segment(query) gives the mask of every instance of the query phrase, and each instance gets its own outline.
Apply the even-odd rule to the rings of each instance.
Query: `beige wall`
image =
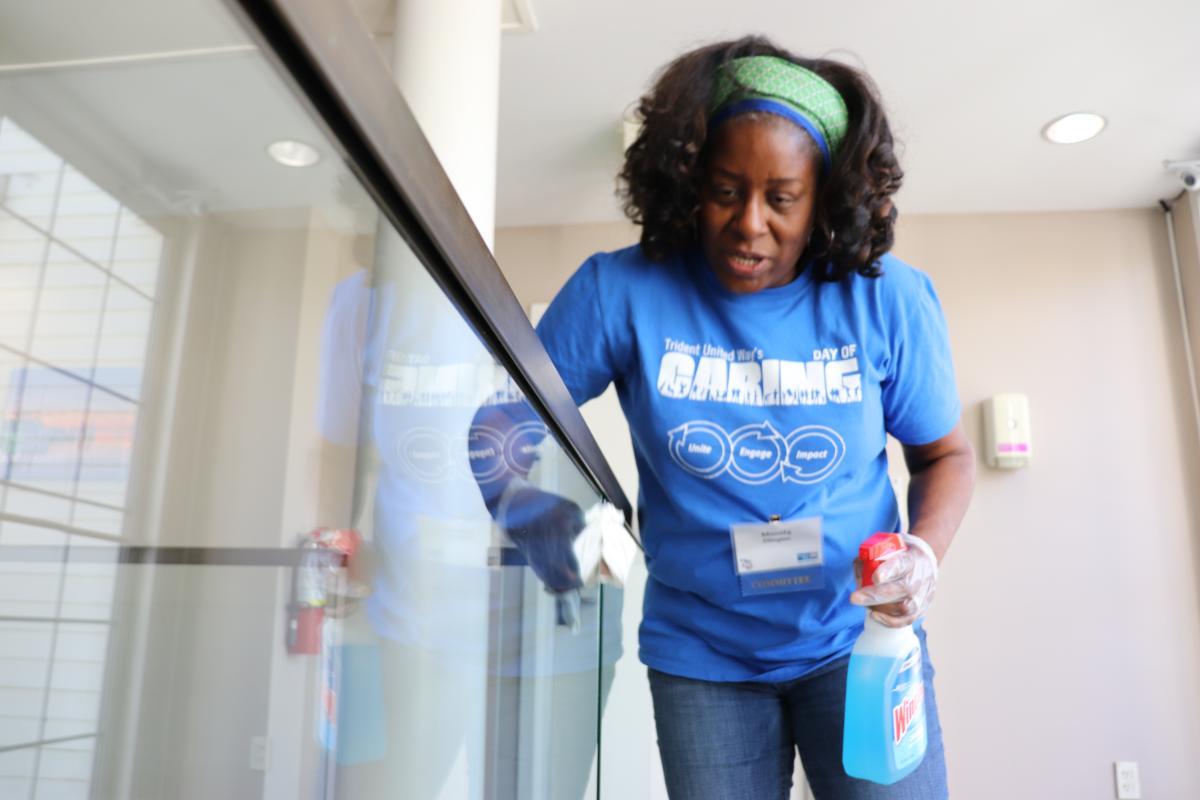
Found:
[[[1144,797],[1200,797],[1200,722],[1200,613],[1197,497],[1192,493],[1200,468],[1164,222],[1157,209],[1078,213],[903,217],[895,252],[933,275],[948,317],[969,435],[981,446],[979,403],[996,392],[1015,391],[1030,395],[1036,459],[1025,471],[993,471],[981,465],[974,503],[947,561],[928,626],[949,757],[952,794],[973,799],[1113,797],[1112,760],[1140,761]],[[586,255],[635,241],[636,230],[619,225],[502,229],[497,236],[496,256],[523,304],[546,300]],[[610,704],[605,726],[637,733],[652,725],[645,695],[630,687],[627,704]],[[612,454],[628,485],[627,434],[610,408],[600,416],[599,442],[621,442]],[[655,764],[644,768],[640,796],[661,796]],[[627,658],[623,679],[637,682],[643,672]]]
[[[972,509],[946,566],[938,604],[930,619],[931,647],[939,659],[953,784],[964,797],[1111,797],[1110,761],[1121,758],[1141,762],[1145,797],[1200,797],[1200,774],[1197,770],[1200,649],[1196,560],[1196,444],[1162,214],[1158,210],[1071,214],[912,218],[901,229],[896,251],[932,272],[946,307],[970,431],[978,433],[978,403],[997,391],[1022,391],[1030,396],[1036,456],[1032,468],[1012,473],[982,469]]]

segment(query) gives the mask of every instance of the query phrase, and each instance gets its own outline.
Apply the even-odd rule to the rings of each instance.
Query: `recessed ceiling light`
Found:
[[[1061,144],[1071,144],[1083,142],[1093,138],[1101,132],[1106,125],[1106,120],[1100,115],[1089,112],[1076,112],[1057,118],[1046,125],[1042,131],[1043,136],[1051,142]]]
[[[302,142],[291,140],[280,140],[268,145],[267,151],[271,158],[282,165],[293,167],[305,167],[315,165],[320,159],[320,153],[313,147]]]

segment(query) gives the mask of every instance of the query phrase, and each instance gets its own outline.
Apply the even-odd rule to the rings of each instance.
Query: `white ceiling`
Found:
[[[645,90],[656,68],[693,45],[752,32],[767,33],[782,45],[804,55],[832,55],[863,64],[878,83],[900,142],[907,182],[898,199],[902,213],[1085,209],[1148,206],[1178,189],[1160,163],[1167,158],[1200,157],[1200,2],[1189,0],[1010,0],[1000,4],[955,0],[831,0],[822,4],[792,0],[674,0],[665,3],[642,0],[534,0],[538,31],[504,36],[502,53],[497,224],[502,226],[619,220],[613,187],[621,156],[619,120],[623,110]],[[1094,110],[1108,117],[1109,127],[1094,141],[1074,146],[1051,145],[1040,137],[1040,128],[1053,117],[1074,110]]]
[[[749,32],[768,32],[782,44],[806,55],[834,53],[864,63],[880,85],[903,148],[907,180],[899,200],[902,213],[1146,207],[1177,188],[1162,159],[1200,156],[1200,3],[1195,0],[1039,0],[1010,0],[1005,4],[909,0],[841,0],[821,6],[792,0],[692,1],[533,0],[537,31],[503,35],[497,220],[501,226],[619,220],[613,189],[621,157],[620,116],[664,62],[693,45]],[[5,65],[164,51],[245,46],[247,39],[215,0],[43,1],[6,4],[0,11],[0,113],[39,111],[45,128],[70,132],[78,148],[111,165],[121,180],[214,210],[307,204],[340,207],[353,194],[333,153],[314,171],[288,171],[265,160],[261,149],[274,138],[320,139],[320,134],[253,51],[128,66],[4,73]],[[1055,115],[1082,108],[1106,114],[1110,126],[1097,140],[1077,146],[1052,146],[1039,137],[1040,127]],[[366,23],[386,36],[394,0],[354,0]]]
[[[40,3],[9,4],[0,9],[0,117],[7,116],[102,187],[145,214],[251,211],[314,207],[339,224],[360,225],[367,199],[339,160],[335,150],[221,3],[210,0],[127,0],[99,3],[88,0],[44,0]],[[266,156],[266,145],[283,137],[315,144],[325,157],[313,168],[299,170],[278,165]]]

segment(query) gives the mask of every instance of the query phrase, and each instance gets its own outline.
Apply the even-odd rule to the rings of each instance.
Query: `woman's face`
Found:
[[[812,225],[815,198],[820,170],[820,155],[815,144],[799,127],[772,115],[739,117],[723,124],[714,132],[705,164],[700,203],[700,239],[708,262],[722,284],[733,293],[749,293],[784,285],[797,277],[799,259],[807,244]]]

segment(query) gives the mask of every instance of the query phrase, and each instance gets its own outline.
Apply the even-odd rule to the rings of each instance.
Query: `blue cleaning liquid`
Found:
[[[895,783],[914,771],[920,764],[926,750],[927,740],[920,644],[911,628],[888,629],[868,619],[864,633],[857,643],[848,668],[843,749],[843,765],[848,775],[883,784]]]

